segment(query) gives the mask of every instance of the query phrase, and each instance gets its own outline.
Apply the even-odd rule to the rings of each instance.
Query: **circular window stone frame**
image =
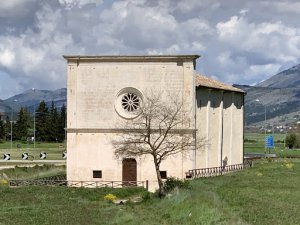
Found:
[[[124,96],[129,96],[127,95],[132,94],[138,97],[139,101],[139,105],[141,105],[143,100],[142,93],[138,90],[136,88],[130,87],[126,87],[119,91],[116,97],[116,98],[114,106],[117,113],[121,118],[126,119],[133,119],[137,117],[138,117],[139,113],[138,112],[138,107],[135,109],[131,111],[124,109],[126,108],[121,104],[124,103],[124,98],[127,99],[129,99]],[[123,102],[122,103],[122,98],[123,100]]]

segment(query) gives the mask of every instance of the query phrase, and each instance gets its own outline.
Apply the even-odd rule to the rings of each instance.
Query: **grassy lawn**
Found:
[[[47,165],[43,164],[45,165],[35,165],[31,167],[17,166],[14,168],[6,169],[4,170],[0,170],[0,180],[5,176],[12,180],[13,179],[36,179],[40,178],[53,176],[58,175],[65,175],[66,173],[66,169],[65,165],[59,165],[61,166],[53,165]]]
[[[33,144],[23,144],[20,142],[13,142],[12,150],[10,142],[3,142],[5,143],[0,143],[0,156],[2,160],[2,158],[4,153],[6,153],[10,154],[11,158],[11,160],[22,160],[21,156],[23,152],[25,152],[29,154],[29,159],[33,159],[33,158],[38,161],[40,152],[46,152],[47,154],[47,158],[45,159],[54,160],[62,160],[62,153],[67,150],[64,143],[44,143],[36,142],[36,146],[35,150]],[[18,143],[20,146],[20,148],[18,148]]]
[[[253,168],[219,177],[207,178],[191,181],[191,189],[177,190],[164,199],[159,199],[151,195],[149,196],[143,189],[101,189],[54,187],[33,187],[11,188],[0,186],[1,201],[0,206],[0,224],[104,224],[213,224],[253,224],[262,225],[299,224],[300,218],[300,206],[299,202],[300,196],[300,160],[286,161],[280,160],[268,163],[267,160],[256,161]],[[123,205],[117,205],[107,202],[102,198],[109,192],[121,198],[139,195],[144,197],[144,201],[137,203],[127,203]]]
[[[36,148],[44,148],[46,149],[51,148],[55,148],[64,147],[65,145],[65,143],[61,143],[57,142],[58,143],[41,142],[36,142]],[[34,148],[34,144],[32,142],[31,144],[25,143],[25,144],[20,141],[13,141],[12,146],[12,148],[16,149],[18,144],[21,145],[21,148]],[[6,141],[2,143],[0,143],[0,149],[10,149],[11,145],[11,143],[10,141]]]

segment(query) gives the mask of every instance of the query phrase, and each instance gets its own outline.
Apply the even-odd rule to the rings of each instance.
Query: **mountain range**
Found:
[[[300,64],[283,71],[254,86],[234,84],[234,86],[239,88],[247,92],[245,99],[245,119],[246,125],[250,125],[262,123],[265,119],[265,115],[269,124],[272,123],[280,123],[293,122],[300,119]],[[50,106],[52,100],[59,109],[64,104],[66,104],[66,99],[67,89],[63,88],[54,91],[46,90],[29,90],[4,100],[0,100],[0,112],[12,113],[12,111],[17,112],[21,106],[27,106],[32,113],[41,100],[43,100]]]
[[[28,108],[30,112],[33,112],[35,108],[39,105],[40,101],[44,100],[47,104],[49,106],[51,105],[52,101],[53,101],[57,108],[60,108],[64,103],[66,106],[66,100],[67,90],[66,88],[63,88],[52,91],[48,90],[37,90],[39,89],[32,90],[28,90],[22,93],[9,98],[4,100],[0,100],[0,112],[5,112],[9,114],[9,113],[18,111],[20,107],[24,106]]]
[[[267,121],[270,123],[274,123],[284,125],[284,123],[289,123],[294,122],[300,118],[300,64],[293,67],[283,71],[258,84],[254,86],[244,85],[233,85],[247,92],[247,94],[245,97],[245,115],[246,125],[250,125],[264,121],[266,116]]]

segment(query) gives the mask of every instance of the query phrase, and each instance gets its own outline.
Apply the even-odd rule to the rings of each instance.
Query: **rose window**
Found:
[[[125,94],[124,94],[121,100],[121,102],[123,109],[129,112],[132,112],[138,109],[140,103],[140,99],[139,98],[136,94],[132,93],[127,93]]]
[[[116,97],[114,106],[116,111],[119,116],[125,119],[132,119],[136,118],[139,114],[139,109],[141,106],[143,102],[143,97],[141,92],[135,88],[131,87],[127,87],[122,89],[118,92]]]

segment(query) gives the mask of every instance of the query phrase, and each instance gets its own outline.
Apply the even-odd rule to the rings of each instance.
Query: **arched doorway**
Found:
[[[135,159],[133,158],[124,158],[122,162],[122,177],[123,185],[129,186],[132,185],[136,185],[137,179],[137,163]]]

